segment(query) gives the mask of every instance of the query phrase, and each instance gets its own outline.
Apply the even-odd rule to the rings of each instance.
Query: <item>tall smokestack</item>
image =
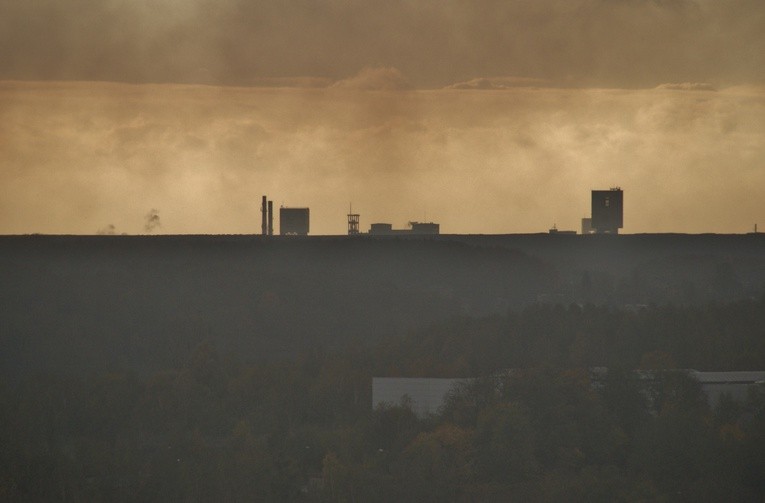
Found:
[[[273,235],[273,201],[268,201],[267,205],[268,219],[268,234],[269,236]]]
[[[267,235],[268,231],[268,227],[267,220],[268,216],[267,203],[267,196],[263,195],[262,198],[262,205],[261,209],[262,215],[262,226],[261,230],[263,236]]]

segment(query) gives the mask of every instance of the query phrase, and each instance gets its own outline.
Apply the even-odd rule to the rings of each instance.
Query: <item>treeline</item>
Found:
[[[723,400],[718,408],[710,411],[697,383],[681,373],[662,371],[648,389],[627,368],[723,370],[765,369],[765,300],[693,307],[645,307],[632,312],[602,307],[535,305],[517,313],[487,318],[458,318],[376,346],[338,352],[316,350],[276,363],[253,364],[204,343],[184,357],[181,365],[145,377],[123,370],[85,374],[54,372],[0,385],[0,501],[522,501],[761,501],[765,496],[765,399],[761,387],[743,404]],[[418,420],[405,402],[371,410],[372,376],[419,376],[482,377],[455,391],[439,415]],[[604,365],[610,369],[601,387],[593,386],[586,368]]]
[[[765,370],[765,296],[758,300],[748,300],[731,303],[716,303],[699,306],[641,306],[629,309],[619,309],[606,306],[536,304],[519,311],[500,316],[478,318],[458,317],[417,332],[410,336],[382,343],[377,350],[377,356],[383,364],[383,375],[446,377],[462,377],[484,375],[500,369],[533,367],[584,368],[603,366],[635,369],[668,368],[694,369],[704,371]]]

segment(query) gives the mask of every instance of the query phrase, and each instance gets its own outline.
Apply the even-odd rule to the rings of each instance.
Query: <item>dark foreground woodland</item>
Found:
[[[765,240],[760,236],[594,236],[530,236],[442,237],[433,240],[317,238],[267,241],[257,237],[0,237],[0,376],[0,501],[763,501],[765,497],[765,388],[755,385],[745,401],[724,400],[711,409],[697,382],[675,369],[765,371]],[[404,402],[371,410],[372,376],[479,377],[454,390],[439,414],[419,420]],[[608,367],[606,380],[594,387],[590,368]],[[657,378],[647,388],[634,371],[653,369]]]

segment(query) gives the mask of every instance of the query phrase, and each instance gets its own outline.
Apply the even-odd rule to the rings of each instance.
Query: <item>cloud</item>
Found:
[[[544,79],[526,77],[491,77],[489,78],[483,77],[472,79],[468,81],[455,83],[445,87],[446,89],[493,90],[499,90],[523,87],[548,87],[551,81]]]
[[[686,82],[684,83],[668,83],[662,84],[656,87],[657,90],[669,90],[692,91],[718,91],[712,84],[706,83],[696,83]]]
[[[320,77],[262,77],[252,79],[248,84],[257,87],[292,88],[303,88],[307,89],[328,87],[334,83],[332,79]]]
[[[338,81],[332,87],[344,89],[348,89],[363,90],[367,91],[372,90],[393,91],[408,90],[412,89],[410,82],[398,69],[391,67],[379,67],[373,68],[369,67],[361,70],[359,73],[352,77]]]

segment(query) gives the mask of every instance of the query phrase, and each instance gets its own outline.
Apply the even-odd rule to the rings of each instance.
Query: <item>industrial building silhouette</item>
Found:
[[[281,206],[279,214],[280,235],[308,235],[309,231],[310,216],[310,212],[309,208],[294,208]],[[263,236],[269,236],[273,235],[273,201],[268,200],[267,196],[263,195],[261,204],[262,220],[261,232]]]
[[[591,190],[591,217],[581,218],[581,233],[585,235],[590,234],[618,234],[623,225],[623,190],[618,187],[613,187],[607,190]],[[309,234],[310,228],[310,209],[306,207],[288,207],[282,206],[279,211],[280,227],[279,234],[283,236],[291,235],[304,236]],[[440,235],[440,223],[410,221],[408,227],[403,229],[394,229],[391,223],[371,223],[368,234],[373,236],[430,235]],[[273,203],[264,195],[262,199],[262,235],[273,236]],[[347,215],[347,235],[352,236],[363,234],[360,229],[360,213],[354,213],[351,206]],[[548,233],[553,234],[575,234],[576,231],[559,230],[554,224]]]
[[[372,235],[438,235],[440,232],[440,226],[438,223],[428,222],[419,222],[411,221],[408,229],[393,229],[392,224],[386,223],[375,223],[371,224],[369,234]]]
[[[610,234],[618,234],[618,230],[623,227],[623,192],[620,188],[616,187],[608,190],[593,190],[591,198],[591,226],[595,233],[601,234],[605,233]]]
[[[607,190],[591,190],[591,217],[582,218],[581,223],[581,232],[583,235],[592,234],[618,234],[620,228],[623,228],[623,190],[618,187],[613,187]]]
[[[280,207],[280,235],[307,235],[309,232],[309,228],[310,212],[309,208]]]
[[[436,235],[440,234],[440,224],[432,222],[422,222],[410,221],[408,229],[394,229],[391,223],[372,223],[368,234],[377,236],[394,235]],[[360,235],[360,214],[352,212],[352,206],[347,216],[348,228],[348,236]]]

